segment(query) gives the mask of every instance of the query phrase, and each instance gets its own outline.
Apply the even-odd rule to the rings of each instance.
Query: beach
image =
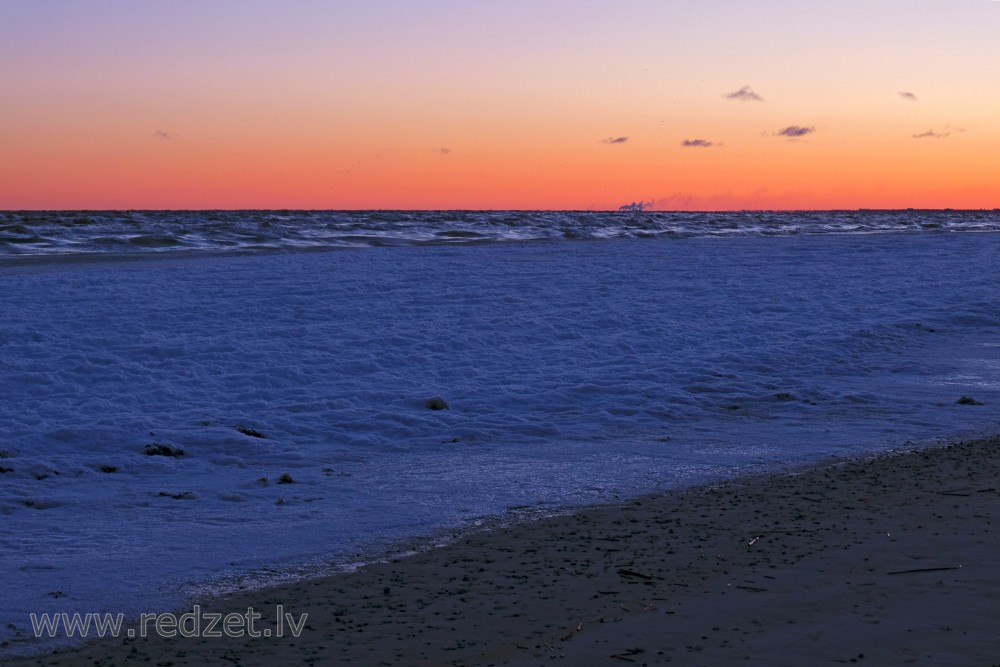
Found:
[[[636,500],[462,536],[450,545],[368,566],[350,574],[322,578],[206,601],[203,608],[225,613],[278,606],[309,615],[300,638],[245,639],[164,638],[103,640],[69,652],[12,660],[9,665],[264,665],[283,664],[376,665],[565,665],[872,664],[984,665],[999,661],[997,605],[1000,601],[1000,535],[994,526],[1000,510],[1000,437],[853,460],[836,459],[805,468],[642,497]]]

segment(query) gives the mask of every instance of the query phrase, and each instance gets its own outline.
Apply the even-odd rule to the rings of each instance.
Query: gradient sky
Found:
[[[640,200],[658,209],[1000,207],[1000,3],[995,0],[506,0],[502,2],[398,0],[175,0],[159,3],[131,0],[4,0],[0,10],[0,208],[482,208],[605,209]],[[748,85],[762,100],[727,97]]]

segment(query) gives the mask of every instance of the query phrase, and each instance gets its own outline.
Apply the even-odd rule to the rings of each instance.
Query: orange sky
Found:
[[[373,1],[346,8],[323,2],[281,3],[270,0],[165,3],[167,7],[113,0],[0,4],[0,208],[613,208],[637,200],[661,209],[921,207],[1000,208],[1000,3],[993,0],[847,0],[843,2],[708,0],[505,2],[501,3]],[[727,97],[748,85],[761,100]],[[780,134],[788,127],[800,128],[798,138]]]

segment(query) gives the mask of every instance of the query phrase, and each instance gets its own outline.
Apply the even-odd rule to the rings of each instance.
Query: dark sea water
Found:
[[[976,211],[923,211],[675,212],[481,211],[22,211],[0,212],[0,257],[102,253],[135,253],[191,251],[252,251],[309,248],[335,248],[414,245],[468,244],[513,241],[717,237],[784,235],[1000,231],[1000,209]]]

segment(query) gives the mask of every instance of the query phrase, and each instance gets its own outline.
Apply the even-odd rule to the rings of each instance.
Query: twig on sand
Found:
[[[957,566],[922,568],[911,569],[887,572],[886,575],[893,575],[915,573],[919,573],[943,571],[957,570],[962,568],[962,564]]]
[[[654,579],[654,576],[642,573],[627,569],[619,569],[618,572],[621,576],[631,577],[635,577],[643,579],[648,580]]]
[[[625,661],[630,662],[635,662],[631,656],[635,656],[640,654],[644,652],[642,648],[632,648],[617,654],[611,654],[609,657],[616,659]]]
[[[571,629],[569,633],[563,637],[562,636],[562,641],[567,641],[573,637],[577,633],[581,631],[583,626],[583,622],[582,621],[578,623],[575,629]]]

